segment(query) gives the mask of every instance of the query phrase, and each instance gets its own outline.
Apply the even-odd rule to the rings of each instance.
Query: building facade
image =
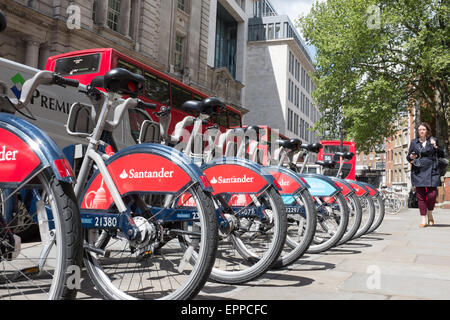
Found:
[[[317,136],[310,129],[320,116],[317,108],[312,98],[312,92],[315,87],[310,75],[314,72],[313,63],[309,53],[289,17],[285,15],[278,15],[269,0],[258,0],[253,6],[253,17],[249,19],[248,58],[246,72],[245,105],[250,111],[244,118],[244,124],[265,124],[279,131],[290,138],[298,138],[307,143],[315,142],[319,140]]]
[[[166,73],[207,94],[221,98],[229,104],[246,111],[243,107],[243,89],[245,85],[245,72],[247,33],[247,11],[252,9],[253,0],[10,0],[3,0],[0,5],[8,20],[8,27],[0,36],[0,56],[30,66],[43,69],[49,56],[76,50],[106,47],[112,47],[135,59]]]
[[[398,128],[399,128],[393,136],[386,139],[385,147],[386,157],[387,159],[385,173],[387,186],[401,186],[409,189],[411,186],[411,165],[407,162],[406,158],[411,140],[416,137],[414,111],[411,109],[409,114],[396,124]]]
[[[355,172],[356,180],[366,182],[378,187],[386,184],[385,168],[387,164],[387,158],[385,152],[377,152],[373,151],[366,154],[363,152],[357,153],[356,158],[356,163]]]

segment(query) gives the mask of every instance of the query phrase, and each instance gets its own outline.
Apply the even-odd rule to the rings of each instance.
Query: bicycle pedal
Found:
[[[40,270],[39,266],[32,266],[34,267],[30,267],[22,269],[16,272],[12,279],[14,281],[22,278],[26,278],[25,279],[30,277],[33,276],[40,274]]]

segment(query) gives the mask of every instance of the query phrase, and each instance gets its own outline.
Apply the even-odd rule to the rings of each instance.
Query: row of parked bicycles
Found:
[[[241,284],[258,278],[271,269],[284,268],[294,263],[304,255],[324,252],[376,230],[384,219],[384,204],[381,194],[369,184],[339,178],[342,166],[335,178],[304,172],[308,156],[320,150],[321,144],[302,144],[299,139],[279,140],[272,143],[270,161],[265,163],[259,157],[261,128],[254,126],[232,129],[222,134],[215,126],[204,128],[205,120],[225,106],[216,98],[185,102],[182,108],[193,111],[199,116],[187,116],[169,133],[171,110],[166,106],[155,112],[159,122],[147,121],[142,124],[138,144],[121,150],[115,150],[111,132],[120,125],[124,112],[130,108],[155,109],[154,105],[138,100],[137,95],[144,82],[143,77],[123,69],[113,69],[86,86],[48,71],[41,71],[23,84],[20,100],[0,97],[0,298],[67,299],[76,297],[80,270],[85,270],[100,293],[107,299],[190,299],[196,296],[208,280],[229,284]],[[67,134],[86,138],[88,142],[83,150],[83,159],[79,165],[66,156],[73,146],[60,150],[46,133],[14,113],[31,114],[27,107],[36,88],[42,85],[74,86],[87,95],[93,105],[73,104],[67,122]],[[19,218],[9,215],[18,196],[30,216]],[[30,230],[35,232],[34,240],[21,243],[21,237]],[[337,153],[341,160],[352,158],[352,153]],[[335,162],[317,162],[324,167],[336,166]],[[86,114],[92,125],[79,121]],[[303,159],[303,166],[298,166],[299,159]]]

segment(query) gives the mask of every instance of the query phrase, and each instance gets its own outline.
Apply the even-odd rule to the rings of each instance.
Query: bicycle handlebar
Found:
[[[68,86],[74,87],[78,87],[79,85],[79,81],[75,79],[71,79],[65,78],[57,74],[54,74],[53,77],[53,84],[59,85],[63,87]]]
[[[20,99],[16,106],[19,110],[29,104],[32,98],[34,92],[36,88],[40,85],[58,85],[63,87],[67,86],[78,87],[79,85],[78,80],[70,79],[65,78],[61,76],[50,71],[40,71],[35,74],[32,78],[27,80],[23,85]]]

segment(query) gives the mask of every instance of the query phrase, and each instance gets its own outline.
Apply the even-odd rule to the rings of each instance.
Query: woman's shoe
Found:
[[[434,226],[434,220],[432,219],[428,219],[428,225],[430,226]]]
[[[419,224],[419,228],[423,228],[427,226],[427,224]]]

